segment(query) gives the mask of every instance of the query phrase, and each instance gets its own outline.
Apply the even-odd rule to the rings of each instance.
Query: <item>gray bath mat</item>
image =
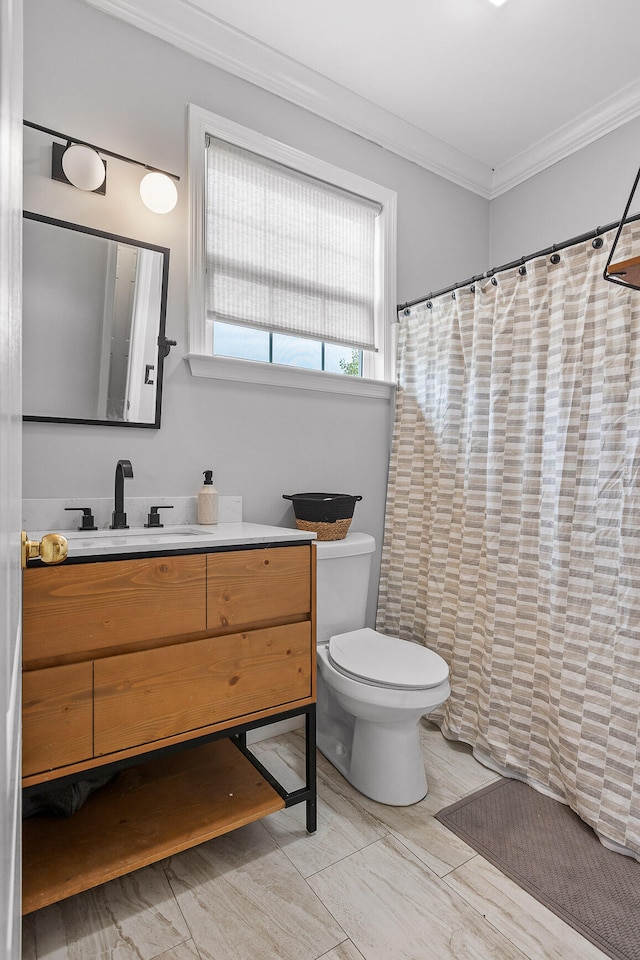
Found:
[[[614,960],[640,960],[640,862],[608,850],[601,844],[593,831],[568,807],[539,793],[524,783],[514,780],[501,780],[440,811],[436,818],[506,875]]]

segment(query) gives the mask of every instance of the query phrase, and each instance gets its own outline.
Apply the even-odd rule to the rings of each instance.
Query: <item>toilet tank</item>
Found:
[[[365,621],[371,559],[375,546],[375,539],[367,534],[354,532],[347,534],[346,538],[336,541],[316,541],[317,553],[317,643],[327,642],[331,636],[364,627]]]

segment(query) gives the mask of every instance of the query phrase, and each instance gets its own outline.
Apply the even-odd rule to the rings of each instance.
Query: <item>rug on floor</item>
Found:
[[[640,863],[634,859],[608,850],[599,841],[594,831],[567,806],[541,794],[521,781],[504,779],[492,784],[441,810],[437,815],[438,820],[501,871],[614,960],[640,960]]]

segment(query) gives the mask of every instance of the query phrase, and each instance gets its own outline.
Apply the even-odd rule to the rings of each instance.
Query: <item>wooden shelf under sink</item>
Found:
[[[607,269],[607,275],[620,276],[627,283],[640,287],[640,256],[636,256],[625,260],[610,264]]]
[[[284,801],[229,739],[223,739],[155,759],[121,771],[112,781],[89,797],[80,810],[67,820],[40,814],[23,821],[23,894],[22,913],[26,914],[213,838],[284,808]]]

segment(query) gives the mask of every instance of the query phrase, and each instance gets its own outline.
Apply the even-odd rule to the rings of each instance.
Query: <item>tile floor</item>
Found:
[[[497,778],[478,763],[464,745],[447,742],[432,724],[423,722],[422,739],[430,793],[420,804],[405,808],[386,807],[362,797],[318,753],[319,827],[312,837],[304,829],[304,805],[286,810],[137,872],[25,917],[22,960],[297,960],[553,960],[604,960],[605,955],[500,873],[433,818],[436,811]],[[253,749],[289,790],[300,785],[303,768],[303,740],[296,731],[254,745]]]

